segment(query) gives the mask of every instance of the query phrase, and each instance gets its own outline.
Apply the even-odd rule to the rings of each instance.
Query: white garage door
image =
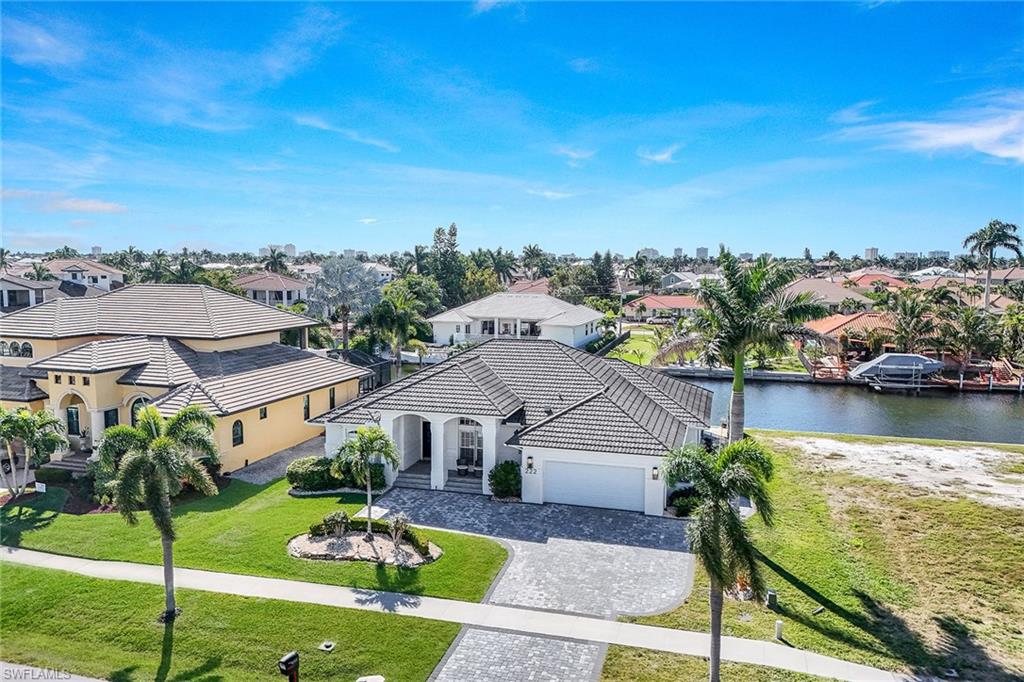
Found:
[[[644,472],[642,468],[548,461],[544,465],[544,502],[639,511],[644,511]]]

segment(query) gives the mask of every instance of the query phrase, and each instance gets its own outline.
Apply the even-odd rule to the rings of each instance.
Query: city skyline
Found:
[[[247,6],[244,27],[232,5],[8,5],[3,16],[4,245],[13,250],[48,250],[67,244],[85,252],[90,246],[253,251],[268,243],[297,243],[300,250],[389,252],[429,243],[433,228],[458,223],[462,248],[514,248],[533,242],[554,253],[610,251],[628,254],[644,246],[692,255],[697,246],[797,256],[808,246],[816,257],[832,248],[846,257],[872,246],[887,254],[908,250],[958,252],[964,236],[995,218],[1019,224],[1024,218],[1024,76],[1017,36],[1021,6],[894,3],[807,5],[637,5],[626,22],[613,5],[447,4],[437,5]]]

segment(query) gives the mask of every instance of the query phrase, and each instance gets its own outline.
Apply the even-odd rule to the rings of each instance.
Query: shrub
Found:
[[[681,517],[686,517],[691,515],[700,502],[700,498],[696,489],[693,486],[676,490],[670,493],[668,500],[669,507],[674,505],[676,516]]]
[[[308,491],[326,490],[335,488],[343,487],[343,482],[333,476],[330,471],[331,460],[326,457],[311,456],[294,460],[287,467],[286,477],[289,483],[295,488]]]
[[[408,516],[403,512],[399,512],[387,520],[388,527],[388,531],[393,543],[397,546],[409,527],[411,522]]]
[[[364,488],[366,484],[361,485],[357,483],[354,476],[351,471],[350,465],[346,462],[341,462],[339,466],[342,477],[339,479],[335,477],[333,487]],[[383,464],[376,463],[371,465],[371,483],[372,489],[376,491],[384,489],[386,485],[385,468]]]
[[[333,534],[339,537],[344,535],[348,530],[350,526],[350,519],[345,511],[341,510],[328,513],[323,520],[322,525],[326,534]]]
[[[493,494],[500,498],[521,497],[522,478],[519,464],[513,460],[507,460],[497,465],[489,472],[488,479]]]
[[[64,469],[46,468],[40,468],[35,473],[35,480],[41,483],[48,484],[61,484],[71,482],[72,478],[72,472]]]

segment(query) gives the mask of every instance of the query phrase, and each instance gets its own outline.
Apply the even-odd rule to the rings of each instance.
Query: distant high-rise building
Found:
[[[91,249],[91,253],[93,257],[99,257],[102,253],[102,247],[100,246],[92,246]]]
[[[683,248],[679,247],[675,247],[673,253],[674,257],[682,257],[684,253]]]
[[[357,252],[353,249],[344,249],[343,252],[342,252],[345,258],[354,258]]]
[[[864,256],[865,260],[870,261],[874,261],[878,259],[879,253],[879,249],[876,247],[870,247],[864,249]]]
[[[741,252],[739,255],[740,260],[747,261],[749,261],[753,259],[753,254],[750,252]]]
[[[920,252],[895,252],[892,256],[896,259],[904,259],[908,260],[920,258]]]
[[[707,247],[696,247],[696,259],[707,259],[709,251]]]
[[[296,256],[296,249],[295,244],[289,243],[284,245],[283,250],[286,256],[293,258]]]
[[[648,259],[656,259],[660,257],[660,253],[657,249],[649,247],[639,249],[638,254],[641,256]]]
[[[950,259],[950,252],[945,250],[933,250],[928,252],[928,257],[934,259]]]

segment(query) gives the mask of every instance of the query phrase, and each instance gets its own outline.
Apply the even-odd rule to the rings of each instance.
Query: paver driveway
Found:
[[[512,550],[511,560],[490,595],[490,602],[609,617],[621,614],[641,614],[668,610],[678,605],[687,596],[692,582],[693,556],[685,552],[684,522],[676,519],[644,516],[638,513],[551,504],[542,505],[497,503],[484,496],[400,488],[395,488],[379,499],[378,505],[390,512],[403,511],[418,525],[475,533],[502,539]]]

